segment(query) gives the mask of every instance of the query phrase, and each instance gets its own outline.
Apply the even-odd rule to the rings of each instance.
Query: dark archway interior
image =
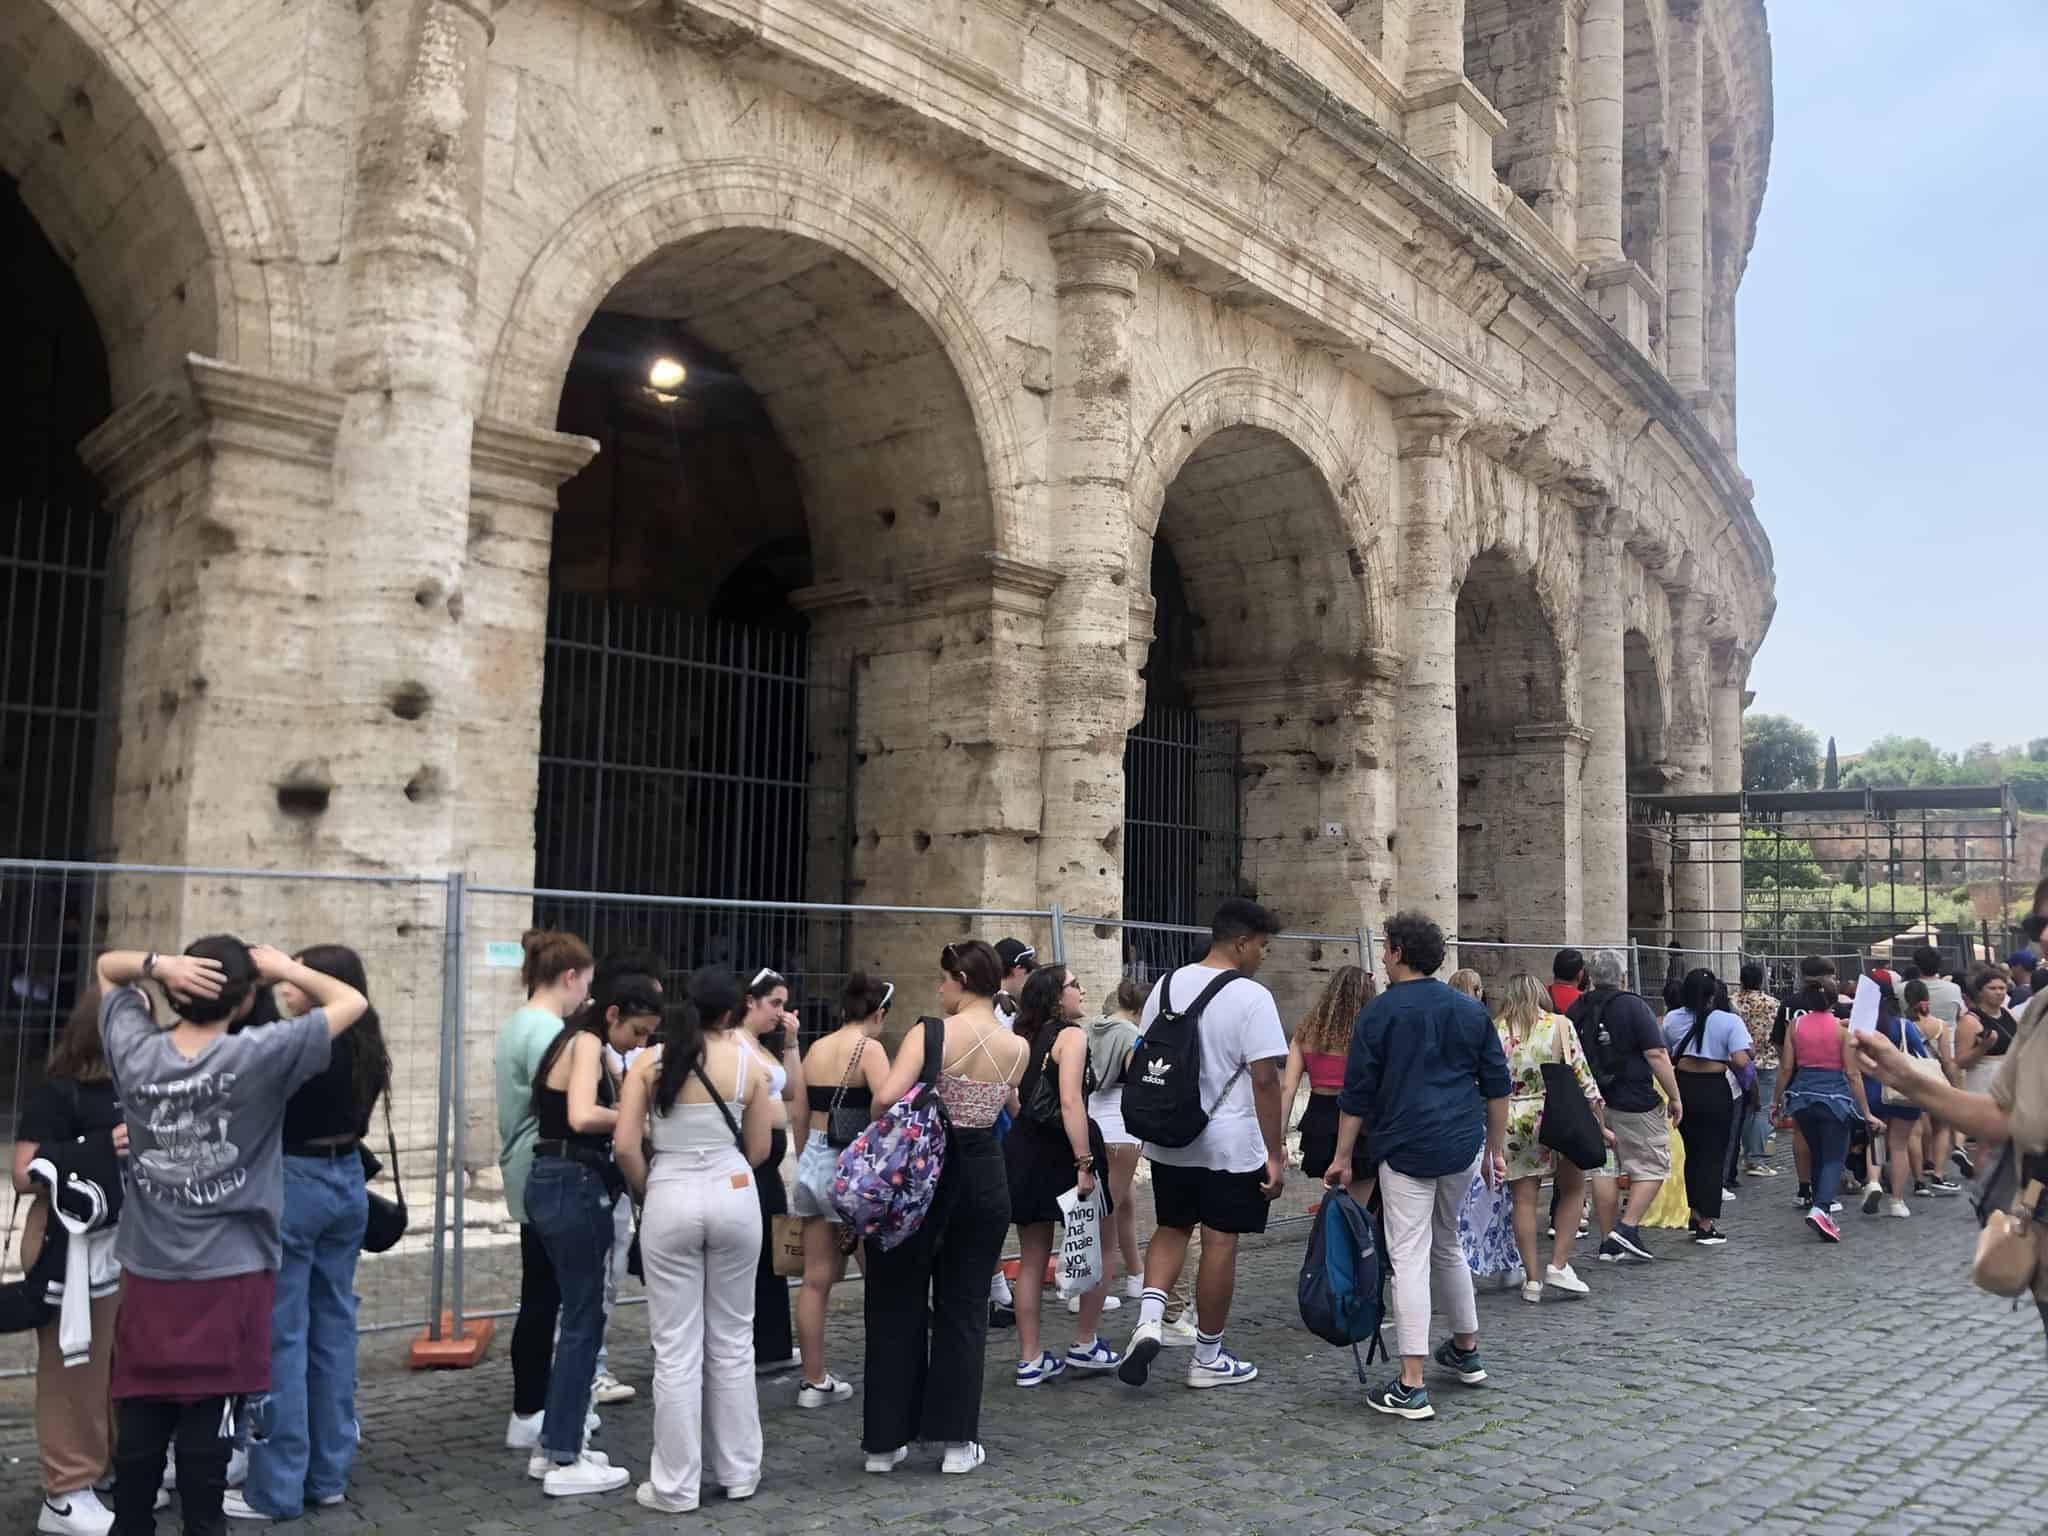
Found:
[[[96,760],[100,731],[105,572],[112,530],[94,481],[78,456],[78,444],[111,410],[106,352],[95,322],[72,272],[27,211],[12,180],[0,175],[0,266],[8,296],[0,305],[0,583],[6,610],[0,625],[0,853],[14,857],[91,858],[101,777]]]
[[[1655,661],[1645,635],[1630,629],[1624,640],[1624,733],[1626,744],[1626,788],[1631,795],[1660,793],[1666,786],[1664,768],[1664,709]],[[1631,817],[1628,839],[1628,920],[1631,936],[1643,943],[1662,944],[1668,922],[1670,903],[1670,845]]]

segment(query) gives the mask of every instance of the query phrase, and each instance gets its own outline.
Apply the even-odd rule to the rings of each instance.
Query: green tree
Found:
[[[1826,751],[1822,782],[1822,788],[1831,790],[1839,787],[1840,774],[1836,740],[1831,734],[1827,740]]]
[[[1844,787],[1892,787],[1938,785],[1956,782],[1956,761],[1951,755],[1941,752],[1924,738],[1887,736],[1876,741],[1841,774]]]
[[[2015,802],[2021,809],[2034,812],[2048,811],[2048,762],[2029,760],[2020,761],[2007,760],[2004,771],[2004,779],[2012,786]]]
[[[2048,763],[2048,737],[2033,738],[2027,745],[2026,752],[2027,759],[2031,762],[2040,763]]]
[[[1780,838],[1765,828],[1752,826],[1743,829],[1744,891],[1819,889],[1828,886],[1830,882],[1814,856],[1810,843],[1796,838]]]
[[[1756,792],[1812,789],[1818,782],[1819,740],[1815,732],[1784,715],[1752,714],[1744,718],[1743,777],[1745,791]]]
[[[1850,859],[1845,866],[1842,879],[1842,885],[1860,890],[1864,880],[1864,870],[1863,861],[1860,856]]]

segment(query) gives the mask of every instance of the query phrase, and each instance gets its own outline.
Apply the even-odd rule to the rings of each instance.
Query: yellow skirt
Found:
[[[1683,1229],[1689,1225],[1690,1207],[1687,1199],[1684,1175],[1685,1159],[1683,1138],[1669,1126],[1668,1118],[1666,1124],[1670,1147],[1671,1171],[1641,1224],[1649,1227]],[[1659,1101],[1668,1106],[1668,1100],[1658,1084]]]

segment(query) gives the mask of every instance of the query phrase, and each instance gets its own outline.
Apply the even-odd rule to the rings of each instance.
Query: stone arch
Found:
[[[25,0],[0,9],[0,93],[22,104],[0,117],[0,168],[18,179],[24,202],[76,273],[106,339],[117,405],[195,352],[296,379],[309,373],[311,333],[287,222],[258,155],[242,138],[233,108],[214,82],[207,62],[160,7],[142,20],[114,0]]]
[[[552,427],[560,390],[578,339],[600,305],[633,273],[693,238],[744,228],[782,232],[837,252],[874,274],[936,334],[970,407],[992,508],[992,548],[1001,554],[1024,555],[1029,542],[1019,492],[1021,450],[999,367],[987,339],[932,257],[883,211],[803,170],[755,159],[728,159],[650,170],[617,182],[590,198],[554,232],[523,272],[485,372],[482,414],[526,426]]]
[[[1331,591],[1356,591],[1360,609],[1355,630],[1344,615],[1345,639],[1361,649],[1388,645],[1394,609],[1391,596],[1392,530],[1386,516],[1368,497],[1362,442],[1347,448],[1322,414],[1298,393],[1253,368],[1235,367],[1216,371],[1188,386],[1161,409],[1140,443],[1131,478],[1132,570],[1148,570],[1154,538],[1165,514],[1169,489],[1195,456],[1211,450],[1219,433],[1261,434],[1276,441],[1322,483],[1321,507],[1331,516],[1330,531],[1339,537],[1345,570],[1342,581],[1332,580]],[[1313,531],[1314,521],[1303,519],[1291,526],[1296,535]]]
[[[1234,887],[1280,903],[1294,926],[1345,933],[1381,910],[1392,872],[1383,826],[1393,799],[1379,772],[1392,757],[1384,648],[1392,614],[1381,523],[1367,485],[1364,434],[1347,443],[1301,394],[1249,367],[1231,367],[1206,375],[1164,405],[1141,440],[1131,476],[1131,567],[1154,601],[1152,645],[1142,653],[1148,707],[1126,754],[1126,915],[1159,921],[1144,885],[1147,869],[1175,861],[1148,856],[1143,837],[1170,834],[1176,805],[1213,806],[1216,775],[1175,783],[1160,776],[1176,759],[1166,741],[1176,728],[1200,742],[1209,762],[1235,751],[1235,867],[1197,857],[1197,876],[1210,882],[1179,893],[1195,917]],[[1142,958],[1168,964],[1180,955],[1162,952]]]

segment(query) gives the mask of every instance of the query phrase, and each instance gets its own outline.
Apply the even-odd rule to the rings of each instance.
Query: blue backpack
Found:
[[[1326,1191],[1313,1224],[1298,1283],[1298,1299],[1303,1322],[1310,1331],[1331,1344],[1351,1346],[1361,1384],[1376,1352],[1383,1358],[1389,1358],[1379,1331],[1385,1312],[1385,1283],[1389,1271],[1375,1218],[1345,1191]],[[1357,1345],[1367,1343],[1366,1355],[1360,1360]]]

